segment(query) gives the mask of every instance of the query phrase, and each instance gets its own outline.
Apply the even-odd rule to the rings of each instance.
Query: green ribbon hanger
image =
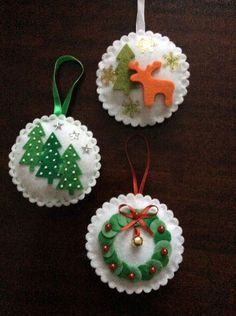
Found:
[[[65,55],[58,58],[55,63],[53,77],[53,88],[54,108],[54,114],[58,115],[62,114],[66,115],[71,101],[72,95],[76,85],[82,76],[84,72],[84,68],[82,63],[79,60],[72,56],[68,55]],[[75,80],[68,93],[62,105],[61,100],[59,94],[59,93],[56,82],[56,76],[61,65],[65,63],[66,62],[71,62],[71,61],[79,64],[81,68],[81,72],[77,79]]]

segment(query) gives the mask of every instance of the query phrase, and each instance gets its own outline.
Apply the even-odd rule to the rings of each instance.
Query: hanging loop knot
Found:
[[[65,55],[58,58],[55,63],[53,75],[53,89],[54,109],[54,114],[58,115],[62,114],[66,115],[71,101],[72,95],[76,85],[81,78],[84,72],[84,68],[82,63],[77,59],[74,57],[70,55]],[[75,62],[79,64],[81,68],[81,71],[79,75],[72,85],[69,91],[64,100],[63,104],[62,105],[61,101],[56,81],[56,76],[59,70],[59,68],[66,62]]]
[[[144,219],[150,218],[156,215],[158,211],[158,207],[155,205],[149,205],[147,206],[139,212],[137,211],[131,206],[127,204],[121,204],[119,207],[119,213],[124,216],[129,218],[133,220],[127,224],[120,230],[125,231],[132,227],[134,228],[133,236],[135,237],[140,236],[140,227],[141,227],[147,232],[151,235],[153,235],[153,231],[150,228],[145,222]],[[156,208],[156,212],[150,212],[148,211],[152,208]],[[122,210],[125,206],[128,210],[128,212],[123,210]]]

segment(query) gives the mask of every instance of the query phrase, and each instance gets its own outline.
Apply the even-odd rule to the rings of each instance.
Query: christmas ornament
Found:
[[[144,6],[145,0],[138,0],[138,10],[136,24],[136,33],[130,33],[126,36],[122,36],[120,40],[114,41],[112,45],[108,47],[106,52],[99,63],[97,73],[97,90],[99,97],[104,109],[108,110],[109,115],[114,116],[117,121],[122,121],[125,125],[140,126],[152,125],[163,122],[165,118],[169,118],[178,108],[187,92],[189,73],[188,71],[189,65],[186,61],[186,57],[178,47],[166,37],[150,31],[145,32]]]
[[[172,212],[163,204],[147,195],[143,195],[144,186],[149,172],[150,158],[150,153],[148,144],[145,138],[147,153],[147,159],[145,171],[140,186],[138,187],[136,175],[134,168],[129,156],[127,146],[126,152],[132,174],[133,182],[133,192],[126,195],[120,195],[116,198],[112,198],[109,202],[105,202],[102,207],[97,210],[96,215],[92,217],[91,223],[88,228],[86,248],[88,257],[91,261],[91,266],[95,268],[96,274],[100,276],[102,281],[109,284],[110,288],[115,288],[120,292],[124,291],[129,294],[135,293],[148,292],[159,289],[160,285],[166,285],[169,279],[173,278],[174,274],[178,269],[179,265],[182,261],[183,245],[184,239],[182,235],[182,230]]]
[[[49,207],[54,206],[68,205],[84,198],[86,194],[90,193],[92,187],[96,184],[96,180],[99,176],[100,162],[99,148],[96,140],[88,129],[77,120],[66,116],[73,92],[84,71],[82,63],[74,57],[65,55],[60,57],[56,62],[54,70],[53,79],[54,114],[37,119],[26,125],[25,129],[21,130],[9,156],[10,158],[9,167],[13,182],[17,185],[17,189],[22,192],[25,197],[41,206],[45,205]],[[56,82],[56,76],[59,69],[64,62],[75,62],[79,64],[81,68],[81,73],[73,84],[62,105]]]

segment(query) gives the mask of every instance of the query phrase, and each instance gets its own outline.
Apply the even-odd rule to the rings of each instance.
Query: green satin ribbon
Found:
[[[66,115],[68,110],[72,95],[76,85],[82,76],[84,72],[84,68],[82,63],[79,60],[72,56],[68,55],[64,55],[64,56],[59,57],[56,62],[54,67],[53,80],[53,88],[54,108],[54,114],[58,115],[62,114]],[[61,65],[65,63],[66,62],[71,62],[71,61],[79,64],[81,68],[81,72],[77,79],[75,80],[68,93],[62,105],[61,100],[59,94],[59,93],[56,82],[56,76]]]

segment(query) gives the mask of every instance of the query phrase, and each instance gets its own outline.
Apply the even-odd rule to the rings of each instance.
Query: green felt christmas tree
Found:
[[[130,90],[136,88],[137,84],[131,81],[130,77],[134,72],[133,70],[129,69],[128,65],[129,61],[133,60],[135,56],[133,52],[127,43],[122,49],[117,56],[118,65],[116,69],[116,80],[113,86],[113,89],[118,90],[123,90],[125,94],[129,94]]]
[[[29,171],[33,172],[35,168],[39,163],[41,155],[43,148],[43,142],[41,138],[46,135],[45,134],[42,126],[39,122],[31,131],[28,135],[29,139],[25,145],[24,144],[23,148],[25,151],[20,161],[20,164],[27,165],[29,166]]]
[[[54,133],[51,133],[45,144],[43,146],[43,153],[40,158],[40,167],[37,173],[36,174],[37,177],[43,177],[48,179],[48,184],[52,184],[54,179],[60,177],[59,172],[60,166],[62,162],[62,159],[58,151],[58,150],[61,146],[61,145]]]
[[[78,154],[72,145],[69,145],[68,147],[62,156],[63,160],[63,162],[60,169],[60,181],[58,184],[57,189],[70,191],[69,192],[70,195],[73,195],[75,190],[80,190],[84,189],[80,181],[80,177],[82,173],[76,161],[80,159],[80,158]]]

